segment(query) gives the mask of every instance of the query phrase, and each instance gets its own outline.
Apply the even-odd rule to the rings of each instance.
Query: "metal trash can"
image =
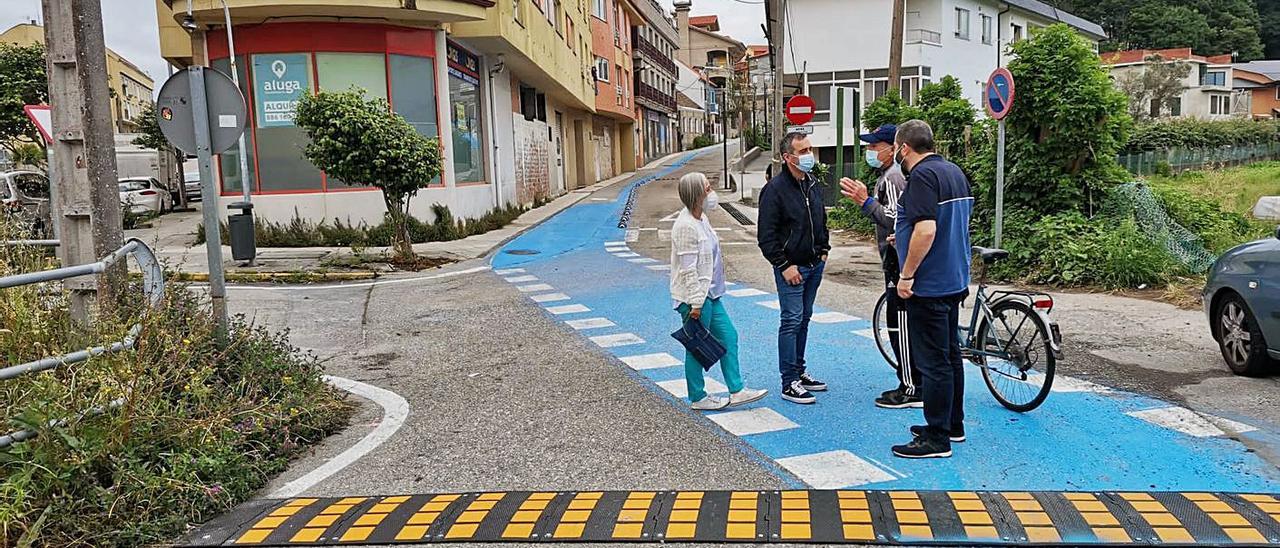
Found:
[[[229,214],[228,219],[228,228],[233,260],[253,262],[256,256],[256,246],[254,229],[253,204],[246,202],[236,202],[228,205],[228,210],[240,210],[239,214]]]

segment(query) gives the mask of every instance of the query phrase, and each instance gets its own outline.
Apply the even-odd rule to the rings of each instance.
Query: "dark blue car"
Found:
[[[1203,295],[1205,309],[1214,338],[1218,342],[1225,361],[1235,374],[1249,376],[1265,375],[1280,358],[1280,227],[1274,237],[1243,244],[1224,253],[1215,263],[1209,273]]]

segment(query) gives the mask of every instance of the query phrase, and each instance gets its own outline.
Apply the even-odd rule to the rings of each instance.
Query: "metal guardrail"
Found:
[[[94,263],[14,275],[0,278],[0,289],[39,283],[45,283],[83,276],[99,274],[129,256],[133,256],[142,273],[142,289],[151,307],[157,305],[163,297],[164,287],[163,271],[153,251],[142,240],[130,239],[122,247]],[[10,380],[24,375],[49,370],[59,366],[83,362],[100,355],[134,349],[143,324],[139,323],[132,326],[121,341],[59,356],[49,357],[0,369],[0,380]],[[0,436],[0,449],[36,437],[38,432],[31,430],[21,430]],[[3,242],[7,245],[58,246],[57,240],[15,240]],[[91,408],[80,417],[96,415],[123,404],[124,398],[111,401],[107,406]],[[49,421],[49,426],[54,427],[66,424],[66,419]]]

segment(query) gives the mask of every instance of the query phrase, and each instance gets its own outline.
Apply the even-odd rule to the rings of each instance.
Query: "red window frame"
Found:
[[[439,98],[439,57],[435,44],[437,31],[376,24],[311,22],[307,23],[269,23],[234,26],[237,54],[245,60],[245,73],[252,81],[251,56],[256,54],[289,53],[308,54],[311,65],[311,92],[320,89],[316,53],[368,53],[383,54],[386,70],[388,104],[394,104],[390,67],[390,55],[404,55],[432,59],[435,68],[433,97]],[[327,174],[322,171],[320,189],[263,190],[261,185],[253,84],[248,86],[248,135],[254,154],[254,168],[253,195],[278,195],[378,191],[370,187],[329,188]],[[229,58],[229,50],[224,33],[208,33],[206,47],[210,62]],[[219,195],[234,196],[241,193],[223,191],[223,176],[219,160]],[[440,110],[437,105],[437,138],[444,141]],[[445,187],[448,174],[441,172],[439,183],[431,184],[427,188]]]

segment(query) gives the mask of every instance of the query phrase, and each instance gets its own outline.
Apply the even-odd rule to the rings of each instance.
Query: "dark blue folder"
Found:
[[[706,371],[713,366],[725,355],[727,351],[724,345],[719,341],[697,320],[690,318],[684,324],[682,328],[672,333],[672,337],[681,343],[689,353],[693,355]]]

